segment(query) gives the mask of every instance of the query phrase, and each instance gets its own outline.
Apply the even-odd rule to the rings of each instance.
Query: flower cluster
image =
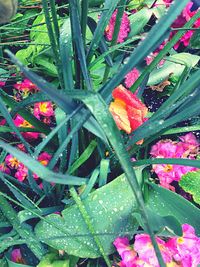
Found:
[[[138,99],[136,95],[131,92],[121,85],[116,88],[113,91],[112,95],[114,99],[114,102],[111,102],[109,109],[112,114],[115,121],[119,129],[124,131],[129,134],[136,129],[146,121],[145,115],[146,117],[148,110],[146,106],[142,103],[140,99]]]
[[[1,171],[8,174],[12,174],[18,181],[22,182],[27,178],[28,174],[28,168],[15,157],[10,154],[8,154],[5,159],[5,163],[4,161],[1,165],[0,163],[0,171]],[[42,152],[38,157],[38,159],[37,159],[42,165],[47,166],[49,162],[51,159],[51,155],[46,152]],[[36,179],[37,180],[39,178],[37,174],[33,174],[34,179]],[[24,150],[23,144],[22,146],[19,146],[17,147],[23,150]]]
[[[126,38],[127,38],[128,34],[130,31],[130,21],[126,12],[125,11],[122,17],[120,28],[117,40],[117,43],[123,43]],[[117,12],[117,10],[115,10],[111,17],[111,18],[108,25],[105,30],[105,34],[106,38],[108,41],[112,41],[114,31],[115,27]]]
[[[197,267],[200,262],[200,239],[195,235],[195,231],[193,227],[187,224],[183,224],[182,227],[183,233],[182,237],[171,237],[166,240],[156,237],[156,240],[162,255],[164,261],[167,267]],[[148,267],[159,267],[158,261],[152,244],[150,238],[148,234],[139,234],[135,236],[134,246],[129,245],[129,240],[125,237],[118,237],[113,243],[122,259],[122,261],[118,265],[121,267],[141,267],[139,266]]]
[[[11,253],[11,261],[17,263],[21,264],[25,264],[25,262],[22,256],[21,251],[22,250],[15,248],[17,249],[13,249]]]
[[[182,158],[195,159],[199,151],[199,143],[196,138],[194,134],[190,133],[180,137],[180,141],[173,141],[169,139],[160,141],[153,145],[151,149],[150,153],[153,158]],[[174,165],[168,164],[158,164],[153,166],[153,170],[157,175],[159,179],[161,186],[170,189],[175,190],[171,184],[174,181],[179,181],[183,175],[189,172],[198,170],[197,168],[188,166]]]
[[[14,88],[18,91],[25,97],[29,95],[30,93],[34,93],[38,91],[39,90],[36,85],[32,83],[29,79],[24,79],[24,80],[15,84],[14,83]]]
[[[182,12],[174,22],[172,25],[173,28],[182,28],[198,11],[199,10],[191,11],[192,5],[193,7],[193,2],[189,2]],[[179,41],[175,44],[174,49],[178,49],[179,45],[182,44],[186,47],[188,46],[191,38],[194,32],[193,30],[189,30],[181,37]],[[199,19],[194,23],[193,28],[199,28],[200,26],[200,19]],[[177,32],[177,31],[173,31],[170,35],[170,40]]]

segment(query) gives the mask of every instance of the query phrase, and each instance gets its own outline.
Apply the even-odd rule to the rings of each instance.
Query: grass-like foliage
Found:
[[[199,110],[200,95],[199,44],[200,13],[197,1],[135,0],[80,0],[57,1],[53,0],[19,1],[16,15],[14,8],[18,1],[13,0],[5,4],[0,1],[0,7],[13,12],[13,17],[8,17],[8,22],[2,20],[0,28],[0,149],[0,266],[11,267],[33,267],[116,266],[168,266],[198,266],[200,255],[199,199],[198,180],[200,166],[198,132],[200,128]],[[192,246],[181,246],[191,231]]]

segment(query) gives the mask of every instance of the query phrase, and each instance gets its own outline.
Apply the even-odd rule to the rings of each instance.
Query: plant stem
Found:
[[[89,4],[88,0],[82,0],[81,5],[82,12],[81,13],[81,23],[82,35],[84,46],[85,48],[86,42],[86,34],[87,22],[88,10]]]
[[[45,18],[47,28],[49,37],[51,43],[51,47],[54,55],[54,59],[56,64],[57,69],[60,83],[62,89],[64,87],[63,80],[62,70],[61,66],[61,62],[59,52],[59,47],[57,43],[57,39],[56,32],[55,34],[51,23],[51,21],[48,7],[48,3],[46,0],[42,0],[43,7]],[[56,18],[54,17],[54,19],[58,19]]]
[[[109,259],[105,252],[103,247],[99,238],[95,233],[95,230],[91,222],[90,216],[85,208],[84,203],[83,205],[82,201],[74,188],[75,187],[71,187],[70,192],[79,209],[84,220],[95,242],[106,263],[108,267],[111,267],[111,264]]]

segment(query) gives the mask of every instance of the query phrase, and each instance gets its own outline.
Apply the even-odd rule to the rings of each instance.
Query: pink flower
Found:
[[[30,92],[34,92],[33,93],[37,91],[38,91],[38,90],[37,86],[30,81],[31,80],[25,79],[21,82],[18,82],[18,83],[14,85],[14,88],[21,91],[26,95],[30,93]]]
[[[51,155],[46,152],[42,152],[38,157],[38,160],[42,165],[47,166],[52,157]],[[33,175],[34,179],[38,179],[39,177],[38,175],[34,173]]]
[[[134,68],[133,70],[128,73],[125,77],[125,81],[124,82],[127,88],[129,88],[133,85],[140,75],[140,72],[136,69],[138,68]]]
[[[125,11],[122,17],[120,28],[118,36],[117,43],[123,43],[126,38],[127,38],[128,34],[130,31],[130,21],[126,12]],[[108,41],[112,41],[115,25],[117,13],[117,10],[115,10],[111,17],[109,24],[106,28],[105,31],[105,35]]]
[[[21,163],[20,164],[20,165],[16,173],[15,174],[15,179],[16,177],[18,181],[22,182],[27,178],[28,174],[28,168]]]
[[[31,124],[22,117],[19,115],[17,115],[14,120],[14,124],[18,127],[30,128],[34,128]],[[21,134],[25,137],[23,138],[32,139],[37,139],[39,137],[39,133],[37,132],[26,132]]]
[[[200,262],[200,238],[199,238],[195,235],[195,231],[193,227],[187,224],[183,224],[182,227],[183,232],[183,236],[181,237],[174,237],[170,238],[166,245],[173,253],[173,257],[175,261],[180,262],[181,262],[183,267],[189,267],[187,266],[193,267],[197,267]]]
[[[174,1],[172,0],[163,0],[165,3],[167,8],[168,6],[169,8],[170,4]]]
[[[140,259],[153,266],[158,267],[160,267],[159,266],[155,252],[152,244],[149,235],[145,234],[140,234],[135,236],[134,248],[135,250],[138,254]],[[165,245],[165,241],[157,237],[156,236],[156,240],[158,244],[160,250],[164,261],[166,262],[164,263],[169,263],[172,261],[172,257],[170,251]]]
[[[199,144],[196,138],[192,133],[189,133],[184,136],[180,137],[181,142],[174,142],[171,140],[162,140],[156,143],[151,149],[150,154],[155,158],[184,158],[195,159],[195,157],[199,151]],[[178,165],[164,164],[157,164],[153,166],[153,170],[157,175],[160,181],[160,185],[166,188],[170,189],[174,191],[174,188],[170,185],[174,181],[179,181],[183,175],[189,172],[193,171],[197,171],[198,169],[194,167]]]
[[[25,264],[25,263],[22,257],[20,249],[14,249],[11,254],[11,261],[15,262],[16,263],[20,263]]]
[[[10,154],[6,156],[5,161],[5,162],[9,168],[13,169],[17,169],[18,168],[20,163],[18,159],[14,157]]]
[[[129,267],[133,267],[133,262],[137,255],[137,254],[129,244],[129,242],[128,238],[124,237],[118,237],[113,243],[115,246],[118,252],[122,259],[121,263],[120,261],[120,266],[123,267],[121,266]]]
[[[36,116],[39,120],[40,119],[40,115],[42,115],[48,117],[52,116],[54,115],[53,104],[49,101],[47,102],[40,102],[35,104],[34,107],[34,112],[35,118]]]
[[[193,7],[193,2],[189,2],[186,6],[182,12],[174,22],[172,25],[173,28],[182,28],[198,11],[199,10],[191,11],[192,5]],[[178,49],[178,48],[181,43],[186,47],[188,46],[191,38],[194,32],[193,30],[189,30],[181,37],[179,41],[175,44],[174,49]],[[200,19],[199,19],[194,23],[193,27],[195,28],[199,28],[200,26]],[[173,31],[170,35],[170,40],[177,32],[177,31]]]
[[[4,81],[0,81],[0,87],[1,87],[5,86],[5,82]]]

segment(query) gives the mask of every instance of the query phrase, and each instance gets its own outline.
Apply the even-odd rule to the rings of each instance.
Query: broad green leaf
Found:
[[[144,8],[142,9],[134,14],[133,13],[130,17],[129,15],[130,23],[131,30],[128,36],[130,38],[140,33],[142,33],[141,32],[146,24],[147,24],[152,15],[152,11],[151,10],[147,8]]]
[[[82,201],[90,217],[97,234],[106,253],[108,254],[112,253],[113,249],[112,243],[116,237],[125,233],[133,234],[137,227],[138,226],[132,214],[137,207],[136,202],[131,189],[124,175],[121,175],[113,181],[89,194],[87,198]],[[62,212],[62,217],[58,215],[54,214],[45,217],[62,229],[68,230],[70,235],[63,236],[63,233],[46,222],[42,221],[36,225],[35,232],[39,239],[54,248],[64,250],[69,254],[81,257],[88,257],[93,258],[100,257],[101,255],[82,217],[77,205],[73,205]]]
[[[153,85],[161,83],[163,81],[171,75],[174,76],[179,77],[183,72],[186,66],[190,68],[194,67],[198,62],[200,58],[200,56],[189,54],[191,53],[177,53],[179,54],[175,54],[169,57],[167,57],[167,59],[162,67],[154,70],[150,75],[148,83],[148,85]]]
[[[180,179],[179,184],[184,190],[185,191],[189,193],[193,196],[193,200],[197,203],[200,204],[200,171],[196,171],[198,172],[189,172],[181,177],[181,181]]]
[[[173,216],[178,220],[180,224],[185,224],[185,223],[189,224],[194,227],[197,234],[200,235],[200,228],[199,224],[200,218],[200,213],[199,209],[195,207],[195,206],[185,199],[179,195],[171,191],[161,187],[155,184],[150,184],[149,197],[149,198],[146,204],[147,207],[156,213],[161,216]]]

